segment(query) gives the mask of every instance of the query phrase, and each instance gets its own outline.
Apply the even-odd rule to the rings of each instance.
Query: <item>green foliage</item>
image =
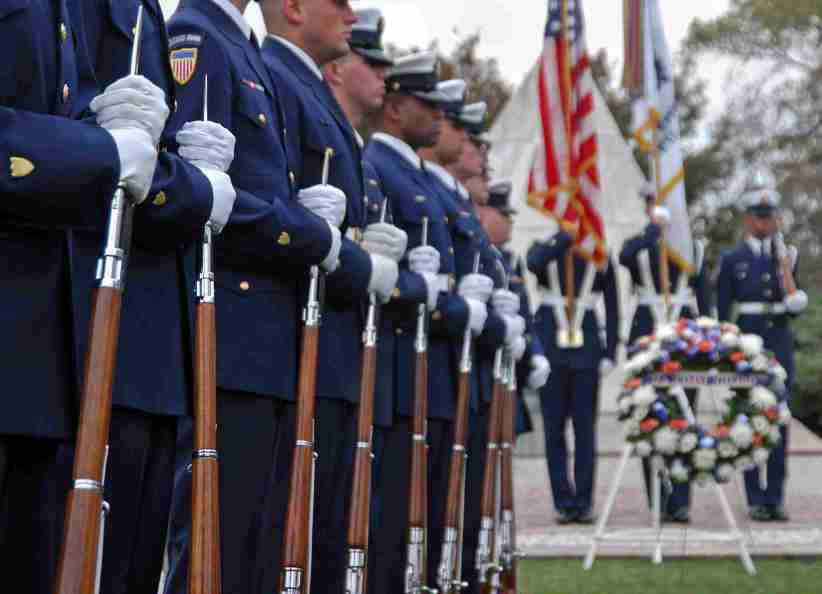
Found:
[[[822,417],[822,358],[820,354],[822,350],[822,296],[817,295],[811,297],[808,309],[793,325],[797,343],[796,354],[796,377],[794,383],[792,399],[792,407],[794,414],[813,425],[813,420]]]

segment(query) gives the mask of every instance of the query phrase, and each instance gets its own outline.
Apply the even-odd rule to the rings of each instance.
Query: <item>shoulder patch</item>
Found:
[[[192,78],[196,71],[199,51],[198,48],[187,47],[170,51],[170,60],[171,68],[175,81],[181,86],[186,85]]]

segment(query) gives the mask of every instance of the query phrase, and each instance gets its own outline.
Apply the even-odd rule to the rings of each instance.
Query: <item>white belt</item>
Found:
[[[553,292],[542,290],[542,303],[549,307],[566,307],[566,298]],[[591,293],[582,301],[577,300],[578,305],[582,306],[585,310],[592,310],[596,308],[596,305],[601,295],[600,293]]]
[[[441,273],[436,275],[439,289],[439,291],[449,293],[453,291],[456,285],[455,276],[452,274]]]
[[[346,231],[345,236],[350,240],[358,244],[362,242],[363,236],[363,229],[356,227],[349,227]]]
[[[735,305],[737,313],[741,315],[779,315],[787,313],[787,309],[784,303],[778,302],[741,302]]]
[[[641,291],[638,296],[638,305],[653,307],[664,306],[666,302],[664,296],[653,292]],[[687,307],[691,307],[691,300],[690,295],[685,295],[674,293],[670,295],[670,305],[674,306]]]

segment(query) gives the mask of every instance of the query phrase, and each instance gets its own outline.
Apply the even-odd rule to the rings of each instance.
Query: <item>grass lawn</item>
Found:
[[[752,577],[747,575],[738,561],[734,559],[700,560],[678,560],[666,561],[658,567],[645,560],[597,559],[590,573],[582,570],[582,559],[557,559],[553,560],[532,560],[520,562],[519,593],[524,594],[780,594],[822,594],[822,561],[815,559],[754,559],[759,575]]]

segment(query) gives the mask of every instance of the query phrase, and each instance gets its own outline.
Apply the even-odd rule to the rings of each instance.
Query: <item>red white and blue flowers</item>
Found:
[[[741,334],[738,326],[703,317],[696,320],[683,319],[676,323],[660,326],[653,335],[640,338],[629,349],[629,359],[625,365],[626,381],[618,402],[622,420],[626,423],[627,440],[634,444],[638,456],[658,458],[674,482],[729,481],[737,471],[764,464],[771,450],[781,440],[780,427],[790,421],[790,412],[784,400],[786,371],[772,356],[764,350],[760,336]],[[677,396],[684,386],[728,386],[730,395],[720,422],[713,427],[707,428],[689,422]]]

